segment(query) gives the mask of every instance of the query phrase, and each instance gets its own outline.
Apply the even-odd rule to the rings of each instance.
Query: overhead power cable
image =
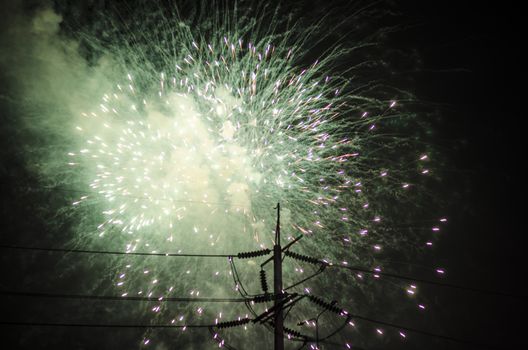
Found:
[[[418,278],[391,273],[384,272],[358,267],[343,265],[328,264],[327,266],[331,268],[341,268],[373,275],[382,276],[392,278],[433,285],[456,289],[465,290],[478,293],[501,296],[523,299],[528,298],[528,296],[524,295],[508,293],[497,291],[490,290],[479,288],[448,283]]]
[[[77,249],[38,247],[32,247],[13,245],[0,244],[0,249],[26,250],[29,251],[45,251],[63,253],[97,254],[116,255],[143,256],[174,257],[187,257],[210,258],[238,258],[242,259],[250,257],[255,257],[269,254],[271,250],[267,249],[254,252],[247,252],[232,254],[200,254],[178,253],[160,253],[109,251]],[[524,299],[528,298],[528,296],[524,295],[510,293],[454,284],[401,275],[392,273],[383,272],[360,267],[344,265],[329,264],[319,259],[320,263],[332,268],[341,268],[364,273],[415,282],[469,291],[478,293]],[[287,256],[297,257],[297,253],[288,252]],[[310,257],[310,264],[317,259]]]
[[[164,324],[103,324],[83,323],[39,322],[11,321],[6,321],[0,320],[0,325],[24,326],[53,327],[76,327],[99,328],[179,328],[183,329],[190,328],[213,328],[218,326],[214,324],[190,324],[186,325]],[[251,321],[247,319],[241,319],[243,320],[230,321],[229,327],[233,327],[245,324]]]
[[[20,291],[0,290],[0,295],[7,296],[30,297],[64,299],[78,299],[101,300],[133,301],[171,302],[208,302],[231,303],[251,301],[251,298],[217,298],[195,297],[190,298],[184,297],[150,297],[128,296],[110,296],[96,295],[74,294],[59,294],[53,293],[31,292]]]
[[[346,320],[343,325],[333,332],[319,339],[321,341],[326,340],[336,334],[343,329],[345,324],[347,324],[350,320],[355,319],[390,327],[405,331],[454,342],[473,346],[479,348],[496,349],[493,345],[486,344],[471,340],[464,339],[422,330],[385,321],[375,319],[351,313],[340,308],[335,305],[335,302],[327,302],[322,298],[309,294],[305,294],[304,296],[314,303],[325,309],[342,316],[346,316]]]
[[[434,333],[418,329],[389,322],[379,320],[363,316],[347,313],[347,316],[351,319],[357,319],[398,329],[426,336],[437,338],[454,342],[473,346],[477,348],[498,349],[498,347],[489,344],[485,344],[478,342],[470,340],[458,338],[446,335]]]
[[[230,258],[237,257],[241,254],[248,254],[249,253],[223,254],[199,254],[177,253],[163,253],[133,252],[111,251],[96,250],[76,249],[59,248],[39,247],[33,247],[13,245],[0,244],[0,249],[26,250],[31,251],[43,251],[65,253],[72,253],[95,254],[118,255],[141,256],[149,256],[172,257],[189,257],[212,258]],[[252,254],[256,254],[256,252],[249,252]],[[265,254],[263,250],[262,255]],[[245,256],[241,257],[245,259]]]
[[[341,268],[373,275],[386,277],[433,285],[456,289],[464,290],[478,293],[501,296],[522,299],[528,298],[528,296],[484,289],[480,288],[460,285],[449,283],[418,278],[391,273],[383,272],[375,270],[371,270],[366,268],[346,265],[332,264],[320,259],[292,252],[285,252],[286,255],[292,258],[312,264],[322,264],[327,267],[334,268]]]

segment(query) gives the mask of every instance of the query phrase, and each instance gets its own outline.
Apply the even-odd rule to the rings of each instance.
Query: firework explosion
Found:
[[[102,247],[123,252],[230,253],[268,248],[273,245],[276,203],[281,202],[283,234],[288,241],[301,234],[305,237],[291,249],[335,263],[374,267],[383,251],[414,251],[431,244],[429,232],[405,228],[420,210],[413,211],[422,193],[420,177],[428,175],[427,156],[415,135],[421,127],[414,114],[405,108],[410,96],[369,82],[360,63],[340,73],[333,63],[371,42],[358,42],[354,48],[331,47],[317,61],[306,62],[310,49],[326,40],[318,26],[304,27],[280,18],[280,12],[262,8],[244,11],[240,8],[205,11],[192,19],[159,9],[149,9],[147,18],[137,21],[139,14],[129,13],[130,21],[106,20],[107,30],[100,41],[89,31],[79,35],[112,64],[111,85],[99,99],[84,104],[93,106],[70,117],[66,132],[59,141],[68,150],[45,171],[46,177],[62,177],[61,186],[80,193],[69,208],[62,210],[84,218],[78,222],[72,242],[84,247]],[[244,288],[235,281],[228,261],[210,260],[132,257],[112,262],[113,292],[123,296],[235,296]],[[177,310],[161,302],[144,308],[150,321],[185,325],[248,317],[246,308],[181,304]],[[300,293],[323,293],[330,283],[340,286],[343,306],[353,307],[357,298],[370,284],[357,279],[323,275],[295,288]],[[238,270],[251,294],[259,294],[257,259],[241,262]],[[309,275],[310,267],[293,259],[285,264],[284,279],[293,283]],[[316,315],[318,307],[306,305],[291,314],[300,321]],[[254,336],[235,334],[230,337],[242,344]],[[329,330],[343,320],[335,316],[327,320]],[[152,335],[148,331],[141,343],[148,346]]]

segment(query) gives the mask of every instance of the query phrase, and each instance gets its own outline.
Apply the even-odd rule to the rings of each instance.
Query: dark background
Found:
[[[392,47],[407,51],[415,57],[415,66],[400,73],[420,100],[428,102],[436,111],[434,143],[446,158],[445,165],[439,172],[443,181],[440,194],[447,204],[445,211],[449,224],[433,253],[435,264],[447,268],[445,282],[521,296],[522,298],[438,287],[421,287],[432,300],[432,311],[424,320],[402,314],[391,317],[401,324],[474,342],[494,345],[499,348],[520,348],[528,346],[524,331],[527,306],[526,289],[521,286],[527,266],[524,256],[524,194],[525,190],[524,149],[524,71],[521,66],[521,52],[525,45],[520,29],[521,25],[520,10],[503,4],[413,1],[378,4],[396,12],[403,28],[390,36]],[[29,203],[18,203],[9,193],[9,183],[19,181],[15,170],[9,175],[9,168],[21,167],[13,158],[5,158],[1,160],[8,175],[2,186],[2,221],[12,223],[24,217]],[[397,342],[386,343],[382,348],[423,349],[469,349],[473,346],[417,335],[404,346]],[[39,348],[41,333],[2,326],[2,332],[11,333],[9,339],[25,337],[27,346]],[[11,281],[20,269],[29,268],[35,260],[22,262],[22,266],[11,265],[2,250],[2,276]],[[55,344],[77,344],[75,340],[90,334],[110,338],[110,331],[72,330],[69,336]],[[302,5],[312,14],[325,9],[319,2],[306,2]],[[53,271],[53,263],[39,265],[43,273]],[[15,228],[3,229],[2,240]],[[64,336],[64,332],[58,334],[48,331],[49,337]],[[9,109],[3,105],[2,114],[10,114]],[[346,6],[346,2],[336,2],[336,6]],[[9,319],[10,315],[2,313],[2,319]],[[378,343],[371,348],[381,348]],[[13,298],[8,303],[17,303]]]
[[[449,228],[440,241],[436,255],[443,261],[449,272],[448,280],[457,283],[525,295],[526,291],[521,287],[522,271],[526,265],[524,257],[523,205],[525,184],[522,172],[524,157],[523,137],[522,82],[524,74],[520,68],[520,48],[522,44],[519,19],[514,9],[498,4],[453,3],[405,2],[401,12],[423,24],[402,34],[401,41],[404,46],[418,50],[423,61],[424,70],[416,75],[417,96],[441,104],[441,123],[437,127],[439,144],[445,145],[451,163],[444,171],[444,178],[450,185],[445,187],[452,195],[449,207]],[[526,300],[443,290],[438,290],[438,297],[445,309],[440,322],[445,328],[445,333],[473,339],[505,348],[528,343],[522,331],[525,324],[522,319],[526,312]]]

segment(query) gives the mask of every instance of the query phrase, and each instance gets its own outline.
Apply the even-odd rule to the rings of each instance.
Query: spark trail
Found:
[[[113,34],[101,41],[87,33],[90,44],[112,59],[117,78],[91,109],[72,117],[70,133],[75,139],[63,160],[70,168],[68,177],[77,190],[85,192],[72,203],[72,209],[91,218],[79,224],[78,245],[98,245],[129,252],[237,252],[271,247],[275,222],[273,207],[278,200],[283,208],[283,230],[289,238],[301,234],[307,236],[294,250],[336,262],[372,264],[385,248],[402,251],[426,245],[431,233],[404,229],[421,194],[420,176],[428,176],[427,157],[415,141],[413,128],[420,128],[415,115],[398,102],[398,95],[381,85],[372,88],[360,64],[341,73],[334,68],[335,61],[368,44],[360,41],[353,49],[333,46],[315,62],[305,62],[310,48],[324,41],[317,26],[301,29],[267,8],[244,12],[240,9],[203,13],[193,22],[158,9],[152,10],[141,23],[108,19]],[[150,259],[139,261],[131,258],[114,266],[116,287],[121,295],[176,296],[224,296],[236,293],[228,263]],[[181,316],[174,318],[173,311],[161,304],[149,308],[158,318],[181,322],[207,314],[218,319],[226,311],[184,306]],[[248,288],[258,293],[256,265],[251,261],[239,268],[247,277]],[[285,269],[285,279],[300,280],[308,274],[302,264],[292,261]],[[324,290],[332,278],[322,277],[297,288],[302,292]],[[349,289],[358,283],[353,280],[337,282],[342,288]],[[298,316],[303,317],[316,309],[307,305]],[[244,317],[245,310],[233,309],[232,315]],[[138,13],[126,14],[137,19]]]

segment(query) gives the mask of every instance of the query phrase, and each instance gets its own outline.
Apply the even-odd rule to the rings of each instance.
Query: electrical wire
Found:
[[[369,322],[386,326],[396,328],[410,332],[427,336],[437,338],[454,342],[473,346],[477,348],[500,349],[497,347],[492,345],[476,342],[471,340],[463,339],[441,334],[434,333],[410,327],[406,326],[399,325],[394,323],[383,321],[359,315],[356,315],[348,313],[349,318],[353,319],[357,319]]]
[[[192,324],[188,325],[160,324],[103,324],[81,323],[65,323],[43,322],[36,322],[14,321],[6,321],[0,320],[0,325],[25,326],[35,326],[42,327],[40,326],[59,327],[77,327],[100,328],[206,328],[213,327],[216,325],[196,325]]]
[[[100,254],[111,255],[147,256],[174,257],[189,257],[212,258],[230,258],[237,257],[237,254],[197,254],[175,253],[158,253],[136,252],[108,251],[96,250],[74,249],[60,248],[38,247],[32,247],[13,245],[0,244],[0,249],[26,250],[33,251],[44,251],[66,253]]]
[[[346,315],[346,319],[344,323],[334,331],[323,337],[319,340],[323,341],[333,336],[343,329],[350,320],[355,319],[390,327],[395,328],[402,330],[427,336],[441,339],[463,344],[470,345],[475,347],[482,348],[496,349],[496,347],[492,345],[481,343],[471,340],[463,339],[446,335],[440,334],[435,333],[414,328],[372,318],[351,313],[347,311],[342,310],[340,314],[342,315]],[[314,295],[309,294],[304,295],[310,298]],[[321,298],[317,297],[317,299],[322,300]],[[324,308],[326,306],[320,305]]]
[[[127,296],[110,296],[96,295],[74,294],[58,294],[54,293],[32,292],[20,291],[0,290],[0,295],[7,296],[47,298],[64,299],[79,299],[98,300],[121,301],[136,301],[159,302],[205,302],[212,303],[216,302],[223,303],[248,302],[246,298],[215,298],[195,297],[191,298],[179,297],[149,297]]]
[[[421,283],[457,289],[469,291],[478,293],[524,299],[528,298],[528,296],[491,290],[442,282],[413,277],[367,269],[367,268],[336,264],[332,264],[320,259],[292,252],[286,252],[286,255],[298,260],[313,264],[319,263],[326,267],[339,268],[347,269],[353,271],[361,272],[374,275],[387,277]]]
[[[285,291],[286,291],[295,287],[298,285],[303,283],[310,279],[314,278],[320,274],[325,271],[326,266],[325,264],[321,264],[321,267],[316,272],[301,280],[283,289]]]
[[[98,254],[113,255],[146,256],[171,257],[187,257],[210,258],[235,258],[239,254],[198,254],[176,253],[158,253],[136,252],[105,251],[99,250],[70,249],[64,248],[34,247],[0,244],[0,249],[26,250],[31,251],[44,251],[64,253]],[[432,285],[469,291],[484,294],[502,296],[521,299],[526,299],[528,296],[524,295],[496,291],[479,288],[423,279],[414,277],[372,270],[360,267],[343,265],[329,264],[322,262],[326,267],[337,268],[341,268],[364,273],[381,276],[421,283]],[[299,284],[306,281],[305,279],[287,288],[290,289]],[[323,272],[319,271],[309,278],[311,278]]]
[[[483,289],[479,288],[448,283],[417,278],[409,276],[405,276],[397,274],[371,270],[365,268],[343,265],[328,264],[327,266],[331,268],[341,268],[364,273],[398,279],[444,287],[463,290],[479,293],[493,295],[509,297],[514,298],[524,299],[528,298],[528,296],[524,295],[508,293],[497,291]]]
[[[58,294],[12,291],[0,290],[0,295],[73,299],[123,300],[168,302],[172,301],[187,302],[244,302],[252,314],[256,314],[247,301],[249,294],[242,285],[233,261],[237,254],[193,254],[126,252],[54,248],[30,247],[1,244],[0,248],[5,249],[41,251],[68,253],[102,254],[119,255],[152,256],[218,258],[229,258],[235,284],[239,286],[239,292],[244,298],[179,298],[171,297],[163,298],[102,296],[92,295]],[[354,271],[393,278],[452,288],[487,294],[520,298],[528,298],[526,296],[487,290],[483,289],[433,281],[390,273],[375,271],[360,267],[329,264],[321,261],[322,267],[314,274],[286,288],[288,290],[316,276],[324,271],[325,267],[342,268]],[[26,322],[12,321],[0,321],[0,325],[25,326],[76,327],[119,328],[203,328],[212,327],[216,325],[178,325],[168,324],[154,325],[132,324],[105,324],[71,323]],[[494,349],[495,347],[473,341],[430,332],[414,328],[374,319],[359,315],[347,314],[351,318],[391,327],[423,335],[478,347],[482,347]],[[343,327],[330,334],[333,335],[340,331]]]

